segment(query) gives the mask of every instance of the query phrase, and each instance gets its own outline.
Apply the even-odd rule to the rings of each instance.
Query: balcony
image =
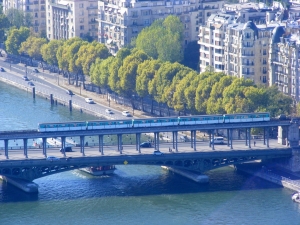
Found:
[[[94,9],[98,9],[98,6],[89,6],[85,9],[89,10]]]
[[[250,63],[242,63],[242,65],[247,66],[254,66],[254,62]]]
[[[242,57],[247,57],[251,56],[250,57],[255,55],[253,54],[249,53],[251,54],[243,53],[242,52]]]
[[[248,75],[254,75],[254,72],[242,72],[242,74],[243,76]]]

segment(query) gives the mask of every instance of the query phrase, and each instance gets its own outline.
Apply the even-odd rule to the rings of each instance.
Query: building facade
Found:
[[[68,39],[74,37],[80,37],[82,38],[88,36],[93,39],[97,40],[98,32],[97,12],[98,4],[98,0],[48,0],[46,5],[47,9],[47,38],[51,40],[52,39]]]
[[[46,31],[46,0],[3,0],[3,8],[4,14],[8,9],[13,8],[24,11],[25,14],[30,14],[30,15],[32,19],[32,26],[35,33],[42,33]]]
[[[138,33],[144,28],[151,25],[156,19],[163,19],[170,15],[175,15],[180,18],[184,25],[184,44],[187,44],[191,41],[197,41],[198,38],[199,26],[205,23],[206,19],[213,13],[218,11],[223,6],[223,0],[202,1],[188,0],[183,1],[179,0],[175,1],[167,1],[165,0],[161,1],[111,0],[103,0],[98,3],[99,18],[98,16],[99,26],[98,41],[107,45],[113,55],[121,48],[130,44],[132,38],[137,37]]]

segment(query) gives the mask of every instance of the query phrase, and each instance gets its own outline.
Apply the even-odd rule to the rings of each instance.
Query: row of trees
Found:
[[[139,96],[143,102],[144,97],[149,97],[159,103],[164,103],[178,111],[189,111],[194,114],[238,113],[242,112],[269,111],[272,116],[280,114],[291,114],[292,99],[279,92],[276,87],[265,88],[256,86],[253,81],[235,78],[222,73],[215,73],[212,69],[200,74],[194,70],[176,62],[165,61],[151,57],[143,51],[137,48],[130,49],[126,48],[121,49],[115,57],[111,55],[105,45],[95,42],[90,43],[79,38],[74,38],[67,40],[52,40],[49,42],[45,39],[31,36],[28,28],[21,27],[20,29],[15,28],[10,30],[9,35],[5,43],[8,52],[14,54],[27,53],[30,57],[46,62],[51,65],[58,65],[60,69],[78,74],[83,74],[90,75],[91,81],[95,84],[118,93],[128,98],[135,96]]]
[[[166,103],[168,107],[173,108],[178,111],[183,111],[188,110],[194,114],[240,113],[244,112],[267,111],[273,116],[281,114],[291,114],[292,99],[278,91],[277,87],[259,87],[251,80],[247,80],[229,76],[223,73],[217,73],[210,70],[200,74],[193,70],[178,63],[165,62],[153,59],[140,50],[134,49],[123,49],[118,52],[116,57],[109,57],[104,60],[98,60],[92,66],[90,72],[91,80],[96,84],[103,87],[107,87],[116,92],[129,98],[135,94],[142,98],[149,97],[160,103]]]

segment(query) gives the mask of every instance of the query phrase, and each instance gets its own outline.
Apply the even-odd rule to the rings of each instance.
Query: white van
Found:
[[[211,143],[218,144],[224,144],[224,138],[222,137],[214,137],[214,139],[211,139]]]

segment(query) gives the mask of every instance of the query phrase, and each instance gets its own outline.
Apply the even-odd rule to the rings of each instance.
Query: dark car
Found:
[[[152,147],[151,143],[149,142],[144,142],[140,144],[140,147],[148,148]]]
[[[74,94],[71,90],[67,90],[66,93],[69,95],[74,95]]]
[[[5,72],[4,68],[1,67],[0,70],[1,72]]]
[[[66,148],[62,148],[61,147],[60,152],[66,151],[64,152],[72,152],[72,147],[64,147]]]
[[[25,81],[29,81],[28,77],[27,76],[23,76],[23,78]]]
[[[28,82],[28,85],[31,86],[35,86],[33,82],[29,81],[31,82]]]
[[[37,70],[36,68],[32,70],[32,72],[37,73],[39,73],[38,68]]]

